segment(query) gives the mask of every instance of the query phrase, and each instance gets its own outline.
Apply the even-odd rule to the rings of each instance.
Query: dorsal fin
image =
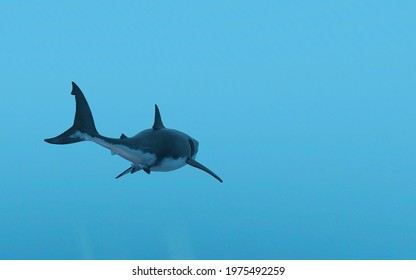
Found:
[[[155,105],[155,116],[154,120],[153,129],[157,130],[162,128],[166,128],[164,126],[161,118],[159,109],[157,105]]]
[[[120,139],[124,139],[128,138],[123,132],[120,137]]]

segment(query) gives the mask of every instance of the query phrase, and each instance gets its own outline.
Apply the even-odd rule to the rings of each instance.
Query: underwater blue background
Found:
[[[1,153],[0,200],[0,259],[416,259],[416,1],[371,1],[118,1],[2,1],[0,5]],[[153,125],[154,104],[158,103],[165,126],[186,132],[200,142],[197,159],[225,179],[223,185],[204,172],[188,166],[173,172],[147,174],[140,172],[115,180],[116,176],[131,164],[96,144],[86,142],[62,146],[46,144],[42,139],[58,135],[72,124],[76,102],[70,94],[72,80],[79,85],[90,104],[99,133],[116,138],[122,133],[130,136]]]

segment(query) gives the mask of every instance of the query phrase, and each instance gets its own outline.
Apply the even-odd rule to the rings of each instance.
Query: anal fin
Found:
[[[142,166],[138,165],[136,165],[132,164],[131,167],[130,167],[117,176],[116,179],[117,179],[125,175],[130,173],[131,174],[132,174],[143,169]]]
[[[127,174],[131,173],[131,172],[133,168],[131,167],[130,167],[124,171],[115,178],[117,179]]]

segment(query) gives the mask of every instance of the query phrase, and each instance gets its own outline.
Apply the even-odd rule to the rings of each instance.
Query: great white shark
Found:
[[[70,144],[83,141],[90,141],[100,145],[110,150],[113,155],[115,154],[120,156],[131,162],[131,166],[121,173],[116,178],[142,170],[149,174],[153,171],[171,171],[182,167],[187,164],[202,170],[215,177],[218,181],[223,182],[222,179],[209,169],[195,160],[199,144],[195,139],[180,131],[172,129],[166,128],[163,124],[158,106],[155,104],[155,114],[153,127],[142,131],[132,137],[128,137],[123,134],[118,138],[111,138],[100,135],[96,128],[91,110],[84,95],[78,86],[72,81],[72,90],[71,94],[75,96],[76,104],[76,109],[74,123],[70,128],[58,136],[43,140],[48,143],[55,144]]]

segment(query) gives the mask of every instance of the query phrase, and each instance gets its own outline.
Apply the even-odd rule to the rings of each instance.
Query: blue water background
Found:
[[[1,161],[0,192],[0,259],[416,259],[416,1],[67,1],[2,1],[0,5],[0,87]],[[115,180],[115,176],[130,165],[127,161],[92,143],[57,146],[43,142],[44,138],[56,136],[72,124],[75,106],[74,98],[70,95],[71,81],[75,81],[85,93],[93,112],[98,130],[105,136],[118,137],[122,132],[130,136],[153,125],[154,103],[159,105],[165,125],[186,132],[201,143],[197,159],[224,178],[223,185],[207,174],[188,166],[174,172],[145,174],[141,172]]]

